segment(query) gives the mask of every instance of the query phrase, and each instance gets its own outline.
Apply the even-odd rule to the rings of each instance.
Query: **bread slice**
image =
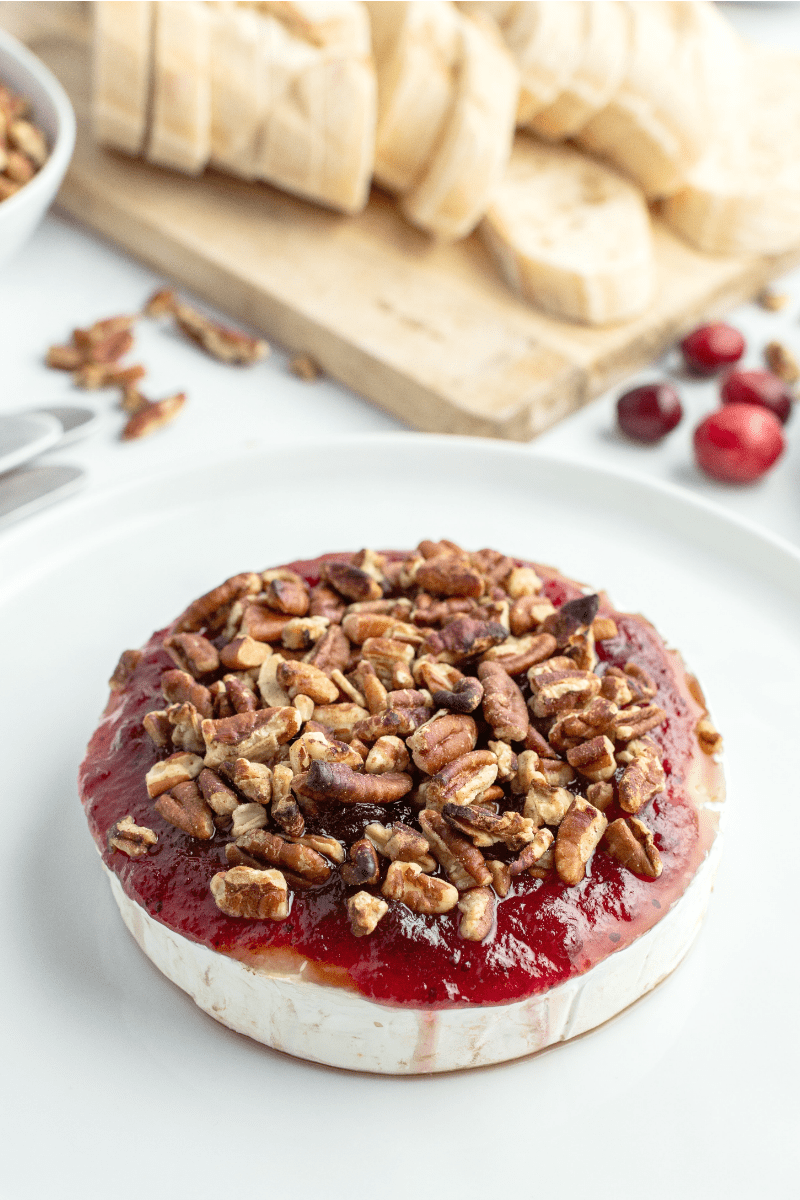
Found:
[[[210,8],[198,0],[162,0],[154,6],[155,18],[152,122],[146,154],[150,161],[195,175],[204,169],[209,157],[211,120]]]
[[[370,53],[369,24],[364,6],[356,3],[298,4],[283,6],[295,15],[289,24],[268,15],[263,16],[262,68],[267,80],[268,96],[257,166],[258,176],[286,190],[351,214],[360,211],[366,203],[374,158],[376,102],[375,76]]]
[[[142,150],[145,138],[150,89],[150,72],[153,6],[150,2],[99,0],[94,6],[92,104],[92,120],[94,137],[99,142],[122,150],[130,154],[137,154]]]
[[[374,175],[377,183],[400,195],[413,186],[427,165],[454,100],[461,36],[458,15],[452,4],[439,0],[412,0],[406,3],[383,2],[367,4],[372,30],[372,42],[377,74],[378,100]]]
[[[210,159],[211,165],[245,178],[255,177],[259,140],[266,115],[267,80],[263,68],[261,28],[263,22],[258,13],[240,6],[214,5],[211,9],[211,42],[213,49],[210,60],[211,78]]]
[[[640,191],[611,168],[586,156],[570,146],[548,144],[518,133],[504,179],[497,188],[480,230],[508,283],[519,296],[556,317],[596,325],[629,319],[645,309],[653,294],[654,264],[649,212]]]
[[[457,239],[465,236],[475,227],[485,211],[506,167],[513,137],[518,91],[518,72],[494,25],[484,19],[460,14],[462,48],[455,102],[431,162],[419,181],[401,200],[402,212],[413,224],[444,239]]]
[[[706,6],[703,0],[670,3],[630,3],[631,31],[630,53],[622,82],[611,101],[580,130],[576,138],[585,148],[608,159],[639,183],[649,197],[666,196],[677,190],[706,147],[709,135],[710,106],[704,38],[712,36],[700,11]]]
[[[684,186],[664,203],[661,213],[668,224],[697,248],[710,254],[778,254],[800,243],[800,158],[797,147],[800,124],[800,54],[763,47],[748,47],[744,52],[744,79],[738,90],[738,103],[731,102],[726,117],[719,122],[710,150],[691,171]]]
[[[572,137],[599,111],[608,104],[621,83],[628,58],[630,39],[630,25],[629,6],[617,0],[589,0],[581,5],[580,57],[559,95],[552,102],[529,119],[529,127],[538,135],[549,140],[560,140]]]
[[[536,3],[506,3],[466,2],[459,4],[462,9],[473,14],[479,12],[497,22],[505,42],[520,70],[520,88],[517,119],[519,125],[528,125],[540,111],[553,103],[568,85],[581,60],[584,37],[584,5],[578,0],[542,0]]]

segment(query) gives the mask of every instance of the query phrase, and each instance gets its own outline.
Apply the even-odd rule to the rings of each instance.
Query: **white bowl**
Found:
[[[7,85],[12,91],[29,99],[31,104],[33,122],[44,131],[51,150],[48,160],[38,173],[17,193],[0,203],[0,265],[20,249],[40,222],[56,195],[72,155],[75,141],[75,117],[69,98],[60,83],[43,63],[14,37],[0,29],[0,83]]]

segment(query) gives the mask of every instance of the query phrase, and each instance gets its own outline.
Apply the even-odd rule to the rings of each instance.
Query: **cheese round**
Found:
[[[140,652],[126,652],[112,680],[112,696],[81,770],[81,794],[123,921],[152,962],[214,1019],[278,1050],[329,1065],[388,1074],[442,1071],[506,1061],[582,1034],[621,1012],[670,973],[689,949],[705,912],[720,853],[719,808],[723,790],[717,743],[698,685],[643,618],[626,615],[553,570],[488,552],[467,553],[449,543],[423,543],[414,554],[335,555],[263,573],[245,573],[203,597]],[[247,718],[224,715],[235,700]]]

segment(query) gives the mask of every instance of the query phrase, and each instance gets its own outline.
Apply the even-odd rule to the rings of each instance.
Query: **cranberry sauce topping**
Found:
[[[661,877],[645,881],[597,850],[580,885],[570,887],[558,880],[516,876],[509,895],[498,903],[496,929],[480,944],[458,936],[459,910],[436,916],[418,915],[396,900],[372,936],[356,938],[351,931],[344,902],[347,891],[337,870],[324,886],[294,893],[289,917],[283,921],[247,921],[228,917],[216,907],[208,886],[214,873],[228,869],[222,834],[207,842],[193,839],[159,818],[145,789],[145,773],[160,756],[141,726],[144,714],[163,705],[159,684],[161,672],[174,666],[161,645],[164,631],[153,636],[125,689],[113,694],[81,768],[80,783],[91,831],[108,867],[117,874],[126,893],[156,919],[189,939],[252,964],[309,960],[314,969],[305,976],[351,988],[378,1002],[436,1007],[511,1002],[542,991],[582,973],[653,926],[683,892],[705,854],[695,807],[687,789],[687,779],[699,749],[694,729],[702,710],[689,695],[679,657],[666,651],[656,632],[642,618],[614,613],[619,636],[597,645],[600,660],[619,667],[632,660],[647,670],[659,687],[656,699],[668,716],[651,734],[662,755],[668,786],[643,812],[663,861]],[[342,816],[327,817],[316,831],[353,841],[370,820],[414,820],[410,806],[401,800],[390,807],[348,806]],[[109,829],[129,812],[135,823],[153,828],[159,840],[149,853],[137,859],[108,848]],[[547,597],[558,605],[581,594],[579,588],[537,565]],[[292,568],[316,583],[318,563],[294,563]],[[575,781],[570,788],[585,791],[585,781]],[[624,814],[609,808],[609,821]]]

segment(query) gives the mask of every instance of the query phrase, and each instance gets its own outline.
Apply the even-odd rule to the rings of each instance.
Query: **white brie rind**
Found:
[[[377,1003],[350,989],[304,980],[302,971],[292,974],[251,967],[179,935],[157,921],[126,895],[117,877],[106,869],[114,896],[126,926],[152,963],[215,1020],[279,1051],[330,1066],[375,1073],[403,1075],[446,1071],[488,1065],[526,1056],[589,1031],[616,1016],[667,977],[683,959],[695,939],[708,904],[721,853],[719,834],[686,890],[659,922],[627,947],[613,953],[585,973],[540,994],[509,1004],[430,1009]]]

